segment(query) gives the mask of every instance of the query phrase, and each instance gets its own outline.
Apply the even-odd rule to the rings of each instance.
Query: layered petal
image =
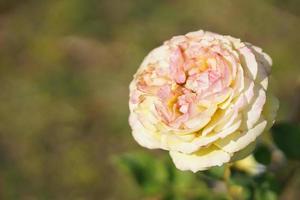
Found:
[[[237,160],[251,153],[260,134],[271,127],[274,122],[278,106],[278,102],[267,89],[272,63],[271,58],[259,48],[248,43],[243,42],[239,39],[201,30],[174,37],[167,41],[161,46],[151,51],[142,62],[130,85],[130,98],[129,103],[130,115],[129,120],[134,139],[142,146],[152,149],[156,148],[168,150],[177,168],[183,170],[190,170],[194,172]]]
[[[192,154],[186,154],[174,151],[170,151],[170,155],[174,163],[177,168],[184,171],[189,170],[195,172],[199,171],[200,170],[205,170],[211,167],[217,166],[221,166],[221,165],[230,161],[230,156],[227,152],[223,151],[215,146],[210,146],[210,147],[203,149],[200,150]]]

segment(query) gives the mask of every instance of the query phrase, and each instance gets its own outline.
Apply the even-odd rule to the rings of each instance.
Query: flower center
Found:
[[[205,106],[199,105],[198,102],[207,97],[222,91],[228,86],[229,76],[229,72],[228,65],[220,53],[214,52],[206,48],[193,46],[192,48],[183,48],[179,46],[172,51],[170,58],[170,63],[169,68],[164,74],[164,70],[152,68],[149,68],[141,74],[138,83],[138,89],[144,92],[158,97],[159,101],[155,106],[158,113],[164,122],[170,126],[178,128],[184,128],[183,126],[184,122],[206,109]]]

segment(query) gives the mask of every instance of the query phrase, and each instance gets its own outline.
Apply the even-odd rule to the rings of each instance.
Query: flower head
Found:
[[[177,36],[167,41],[161,46],[151,51],[142,63],[130,85],[130,98],[129,102],[130,112],[129,120],[135,140],[142,146],[153,149],[157,148],[168,150],[177,168],[184,170],[198,171],[207,169],[214,166],[219,166],[236,158],[245,149],[254,144],[257,137],[266,129],[272,126],[278,105],[277,100],[267,93],[268,79],[272,62],[270,57],[259,48],[248,43],[242,42],[238,39],[209,32],[197,31],[181,36]]]

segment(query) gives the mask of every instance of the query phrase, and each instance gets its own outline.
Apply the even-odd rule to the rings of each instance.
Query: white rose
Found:
[[[174,37],[149,53],[140,66],[130,85],[130,98],[129,102],[130,112],[129,120],[134,138],[140,145],[152,149],[161,149],[168,150],[177,168],[183,170],[190,170],[194,172],[207,169],[214,166],[220,166],[225,163],[238,159],[247,155],[253,150],[253,145],[258,136],[266,129],[272,126],[278,105],[277,100],[267,93],[268,81],[272,62],[270,57],[259,48],[248,43],[242,42],[238,39],[200,30],[181,36]]]

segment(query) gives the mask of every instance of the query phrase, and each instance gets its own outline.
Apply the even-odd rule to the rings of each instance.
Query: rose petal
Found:
[[[215,166],[220,166],[230,160],[230,155],[214,146],[210,146],[210,147],[203,149],[199,150],[199,151],[192,154],[186,154],[174,151],[170,151],[170,155],[177,168],[184,171],[186,170],[190,170],[194,172],[205,170],[208,168]]]
[[[243,132],[239,132],[239,131],[229,135],[229,136],[223,139],[221,139],[214,143],[216,145],[223,150],[229,153],[233,153],[239,151],[244,148],[249,144],[253,142],[263,131],[265,128],[267,123],[265,120],[261,120],[261,122],[259,123],[253,128],[249,130],[247,130]]]
[[[241,48],[240,47],[239,51],[241,55],[242,61],[242,65],[244,69],[245,70],[246,70],[248,77],[255,81],[256,78],[258,69],[257,62],[254,55],[250,49],[246,46],[245,46]]]

